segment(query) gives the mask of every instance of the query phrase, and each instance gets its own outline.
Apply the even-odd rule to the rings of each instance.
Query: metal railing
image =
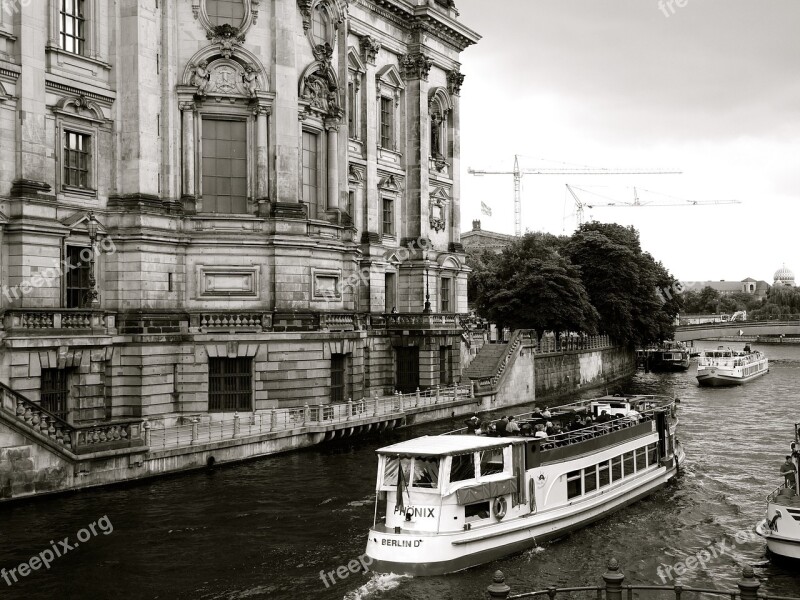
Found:
[[[331,425],[346,427],[358,425],[375,418],[399,415],[413,409],[451,404],[473,396],[472,386],[455,386],[434,389],[407,394],[395,394],[391,396],[367,398],[340,404],[316,405],[270,410],[254,413],[244,420],[238,413],[229,419],[202,422],[198,416],[191,423],[167,427],[156,427],[148,422],[144,422],[145,444],[152,449],[174,448],[230,439],[235,439],[277,432]]]
[[[555,600],[558,596],[567,597],[576,592],[595,592],[597,600],[623,600],[623,593],[626,600],[635,600],[634,592],[647,591],[661,592],[673,596],[677,600],[681,600],[684,594],[699,594],[723,597],[732,600],[800,600],[798,598],[769,595],[760,592],[760,582],[755,576],[752,567],[744,566],[741,578],[737,583],[738,590],[725,590],[683,586],[677,578],[672,585],[624,585],[624,576],[616,559],[612,559],[608,562],[607,571],[602,575],[605,585],[558,588],[554,586],[541,590],[513,595],[502,571],[495,571],[492,583],[486,589],[485,597],[490,599],[513,600],[546,596],[550,600]]]

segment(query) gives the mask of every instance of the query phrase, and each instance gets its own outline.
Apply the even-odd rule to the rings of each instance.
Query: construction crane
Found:
[[[597,207],[608,208],[647,207],[682,206],[713,205],[736,204],[741,204],[738,200],[700,200],[674,199],[681,201],[669,202],[641,202],[637,187],[633,187],[633,202],[627,202],[615,201],[604,203],[586,203],[581,201],[575,191],[576,189],[580,191],[600,196],[594,192],[566,184],[566,189],[575,201],[577,222],[578,228],[583,223],[584,211],[584,207],[593,208]],[[657,192],[652,192],[648,190],[643,190],[655,194],[664,195]]]
[[[513,171],[497,171],[468,168],[468,173],[475,176],[494,175],[513,175],[514,181],[515,236],[521,237],[521,182],[523,174],[546,175],[560,174],[565,175],[610,175],[643,174],[655,175],[672,174],[680,174],[682,171],[654,169],[617,169],[584,167],[580,168],[527,168],[521,169],[519,165],[519,155],[515,155]]]

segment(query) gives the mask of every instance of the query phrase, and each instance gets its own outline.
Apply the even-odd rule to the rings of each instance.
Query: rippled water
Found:
[[[114,526],[113,534],[96,536],[53,563],[49,570],[38,570],[10,587],[0,580],[0,598],[49,599],[161,598],[234,599],[460,599],[481,598],[496,568],[503,570],[515,593],[555,585],[596,585],[610,556],[618,559],[629,583],[661,584],[657,569],[724,543],[725,553],[681,577],[684,585],[733,588],[743,564],[752,564],[770,594],[800,596],[800,571],[795,565],[773,565],[765,558],[763,542],[748,534],[765,511],[764,497],[780,483],[779,468],[791,439],[792,423],[800,421],[797,387],[800,382],[800,347],[763,347],[772,361],[770,374],[739,388],[697,388],[693,368],[686,374],[640,374],[612,390],[675,395],[681,399],[679,435],[687,455],[686,467],[677,482],[660,492],[596,524],[539,548],[458,574],[429,578],[405,578],[381,575],[353,575],[326,588],[319,576],[320,570],[331,571],[362,554],[374,511],[375,448],[401,439],[449,430],[461,422],[444,422],[393,433],[383,438],[356,440],[346,445],[326,446],[222,468],[128,485],[0,506],[0,567],[12,568],[58,541],[106,515]]]

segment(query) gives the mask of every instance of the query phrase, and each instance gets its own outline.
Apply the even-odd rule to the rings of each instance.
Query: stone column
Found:
[[[256,162],[256,191],[255,195],[259,208],[259,214],[264,213],[265,209],[261,207],[269,200],[269,158],[268,119],[269,111],[266,107],[260,106],[255,109],[256,119],[256,143],[257,147]]]
[[[460,241],[460,220],[461,216],[460,207],[460,190],[461,186],[460,179],[460,90],[465,76],[457,71],[449,71],[448,76],[448,85],[452,103],[452,163],[451,170],[453,181],[452,202],[450,220],[450,252],[463,252],[463,247]]]
[[[183,102],[179,104],[182,115],[182,148],[183,170],[182,183],[183,187],[182,192],[182,197],[185,203],[193,203],[196,199],[196,194],[195,181],[196,177],[195,168],[195,156],[196,152],[195,137],[195,104],[192,102]]]
[[[301,138],[298,122],[298,96],[297,73],[303,69],[297,63],[297,36],[302,27],[299,17],[297,0],[277,0],[269,3],[272,9],[272,22],[274,29],[272,39],[275,64],[271,74],[270,90],[282,90],[275,100],[274,111],[275,117],[273,121],[275,132],[276,172],[270,196],[273,202],[297,204],[301,201],[299,162]]]
[[[326,118],[324,124],[327,134],[327,211],[334,212],[338,212],[339,208],[338,204],[339,190],[339,159],[338,132],[341,122],[339,118]]]
[[[362,236],[362,242],[378,243],[379,239],[380,225],[380,215],[378,191],[377,159],[378,121],[376,69],[376,58],[381,46],[379,42],[368,36],[363,36],[360,42],[366,68],[364,91],[366,108],[364,128],[366,133],[364,140],[367,163],[365,178],[364,229]]]

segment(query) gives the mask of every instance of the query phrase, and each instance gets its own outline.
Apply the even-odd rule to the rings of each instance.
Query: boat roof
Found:
[[[397,443],[377,450],[378,454],[391,455],[420,456],[435,456],[439,457],[507,446],[515,440],[511,437],[499,438],[474,435],[438,435],[434,436],[425,436]]]

